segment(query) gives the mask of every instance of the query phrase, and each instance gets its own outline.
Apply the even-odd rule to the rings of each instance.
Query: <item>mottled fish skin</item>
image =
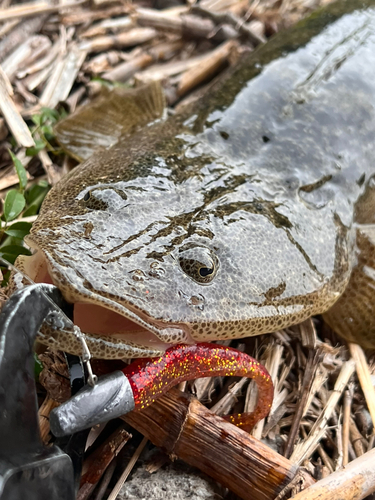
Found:
[[[95,155],[75,169],[49,192],[28,242],[44,252],[53,281],[70,301],[96,303],[125,315],[145,326],[164,342],[172,343],[237,338],[274,331],[326,310],[335,302],[346,287],[355,260],[353,218],[356,203],[375,173],[375,1],[340,1],[278,36],[241,61],[227,77],[214,85],[206,96],[179,115],[153,125]],[[90,335],[92,354],[98,357],[123,357],[123,340],[111,345],[108,337]],[[55,345],[69,351],[77,351],[72,336],[54,338]]]

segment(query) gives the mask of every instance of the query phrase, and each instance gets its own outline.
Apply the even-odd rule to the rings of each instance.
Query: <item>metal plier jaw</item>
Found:
[[[60,292],[54,285],[34,284],[14,293],[4,306],[0,316],[0,500],[39,500],[45,498],[52,500],[75,500],[75,480],[74,469],[71,458],[57,446],[45,447],[40,436],[35,379],[35,364],[33,350],[35,338],[45,318],[56,308],[55,304],[64,310],[68,306],[64,301]]]

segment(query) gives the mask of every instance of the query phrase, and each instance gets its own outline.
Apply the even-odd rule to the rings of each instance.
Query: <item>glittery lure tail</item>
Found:
[[[202,377],[225,376],[239,376],[253,378],[258,386],[258,399],[256,409],[251,413],[245,413],[228,416],[224,418],[245,430],[250,431],[258,421],[267,416],[270,410],[273,398],[273,386],[271,378],[266,369],[257,361],[244,353],[232,348],[206,343],[200,343],[193,345],[185,345],[179,344],[170,348],[160,358],[148,358],[135,361],[123,370],[130,383],[133,391],[135,406],[135,410],[140,410],[148,406],[172,387],[184,381]]]

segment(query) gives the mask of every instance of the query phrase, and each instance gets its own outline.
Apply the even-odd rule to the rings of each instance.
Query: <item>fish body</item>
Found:
[[[271,332],[330,309],[347,287],[351,273],[358,261],[356,214],[361,200],[371,191],[375,169],[375,1],[339,1],[276,37],[245,58],[199,100],[167,120],[159,120],[91,156],[50,191],[27,242],[38,252],[31,258],[21,258],[19,265],[37,281],[52,281],[75,306],[75,320],[86,335],[93,356],[106,358],[156,355],[171,344],[237,338]],[[76,353],[81,349],[73,335],[52,332],[47,328],[41,338],[45,343]],[[372,214],[360,222],[372,232]]]

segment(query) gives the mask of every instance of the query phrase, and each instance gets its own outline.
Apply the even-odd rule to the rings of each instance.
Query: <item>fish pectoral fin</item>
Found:
[[[343,294],[335,304],[323,316],[325,320],[331,327],[334,331],[347,340],[353,342],[360,344],[363,348],[375,349],[375,292],[375,224],[358,225],[356,237],[357,252],[357,262],[353,269],[348,285]]]
[[[165,99],[163,91],[159,82],[150,82],[149,84],[133,89],[116,87],[110,91],[104,90],[101,95],[88,104],[81,107],[71,115],[59,122],[54,129],[58,141],[64,150],[70,155],[80,161],[87,159],[100,147],[107,148],[117,143],[120,137],[130,135],[140,128],[162,117],[165,107]]]

